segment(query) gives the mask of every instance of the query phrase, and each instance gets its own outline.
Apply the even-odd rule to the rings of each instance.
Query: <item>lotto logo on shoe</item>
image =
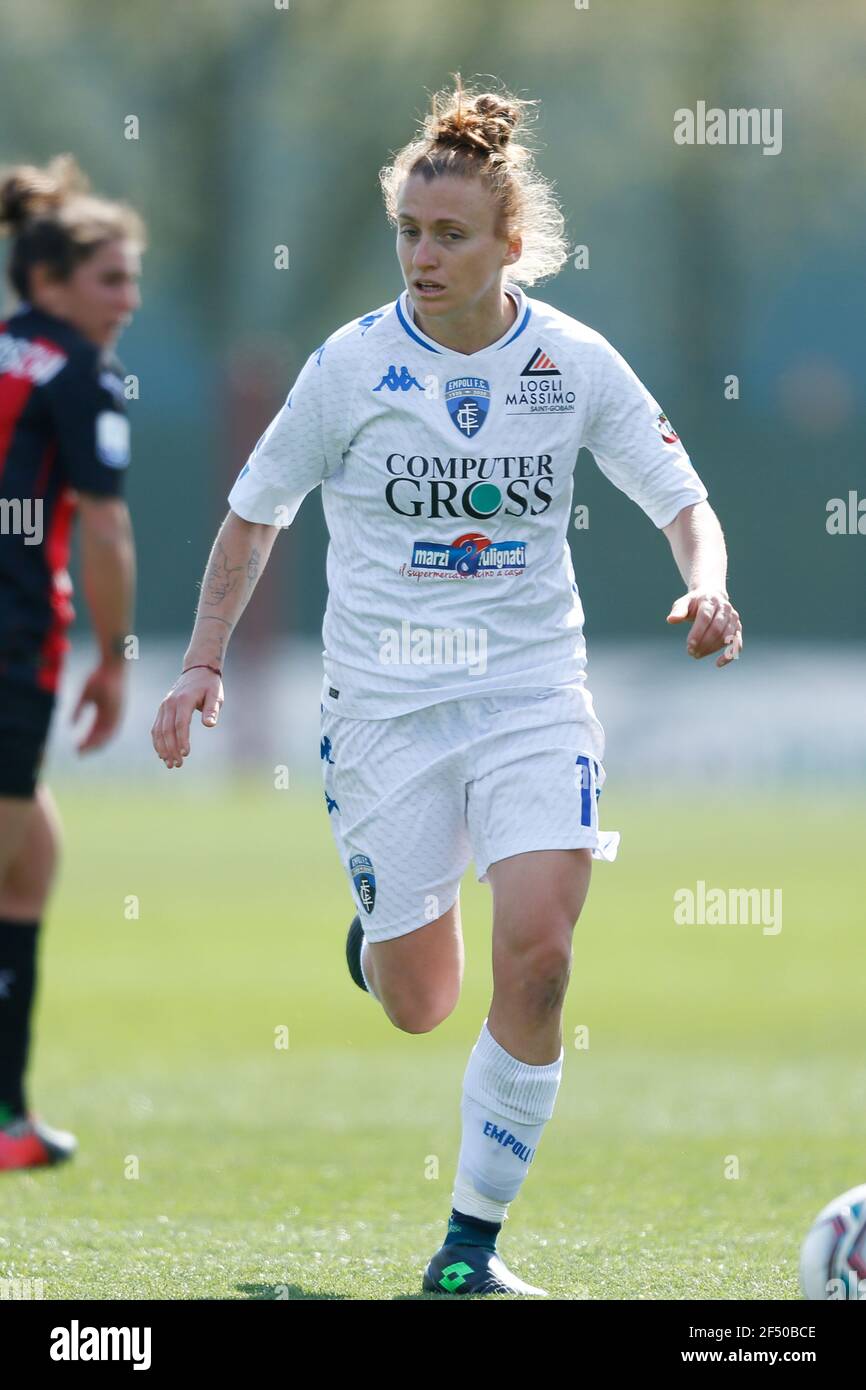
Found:
[[[519,1141],[511,1132],[504,1128],[498,1128],[492,1121],[485,1121],[483,1128],[484,1134],[497,1142],[504,1148],[511,1148],[517,1158],[528,1164],[534,1155],[535,1150]]]
[[[372,862],[369,857],[363,854],[354,854],[350,860],[350,873],[356,888],[361,906],[368,915],[372,913],[375,905],[376,885]]]

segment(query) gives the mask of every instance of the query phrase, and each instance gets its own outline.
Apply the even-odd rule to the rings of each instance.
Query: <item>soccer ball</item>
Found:
[[[809,1300],[866,1300],[866,1183],[847,1191],[824,1207],[816,1218],[801,1247],[800,1256],[800,1284],[805,1298]]]

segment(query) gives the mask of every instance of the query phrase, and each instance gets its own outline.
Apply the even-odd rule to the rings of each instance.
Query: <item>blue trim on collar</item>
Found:
[[[401,302],[404,294],[409,294],[405,291],[395,300],[395,307],[398,319],[408,335],[422,347],[438,355],[444,355],[442,349],[434,347],[418,334],[406,318]],[[497,350],[501,350],[509,346],[526,328],[530,319],[532,310],[531,305],[527,303],[523,317],[520,323],[506,341],[498,346]],[[458,356],[465,356],[465,354],[454,354]],[[468,356],[473,357],[478,354],[470,354]]]
[[[501,349],[507,347],[524,331],[529,321],[531,314],[531,305],[527,304],[524,316],[520,324],[508,340],[501,345]]]
[[[403,312],[401,302],[402,295],[396,300],[396,310],[398,318],[408,335],[415,341],[428,350],[437,354],[441,355],[441,349],[434,348],[421,337],[408,322]]]

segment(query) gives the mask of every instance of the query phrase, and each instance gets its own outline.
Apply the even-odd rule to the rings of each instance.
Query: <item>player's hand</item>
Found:
[[[698,589],[690,591],[675,601],[667,618],[668,623],[691,621],[693,625],[687,643],[688,653],[698,659],[724,648],[715,665],[720,668],[737,659],[743,646],[742,628],[739,615],[731,603],[725,591]]]
[[[183,759],[190,754],[190,727],[193,711],[202,710],[202,724],[209,729],[216,725],[224,699],[222,680],[216,673],[203,667],[197,667],[182,674],[162,701],[151,730],[153,748],[169,769],[183,766]]]
[[[95,706],[95,714],[89,729],[76,748],[80,754],[103,746],[115,733],[123,711],[126,671],[126,664],[123,660],[98,665],[87,678],[76,706],[70,718],[71,723],[76,723],[86,706],[91,704]]]

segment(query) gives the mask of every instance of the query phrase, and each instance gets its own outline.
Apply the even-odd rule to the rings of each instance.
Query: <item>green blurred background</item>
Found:
[[[471,80],[491,74],[541,105],[536,134],[541,169],[557,182],[572,245],[589,246],[589,270],[571,266],[530,291],[603,332],[622,352],[674,420],[727,530],[735,595],[753,636],[860,637],[866,612],[862,539],[826,535],[826,500],[863,486],[866,173],[866,11],[858,0],[702,0],[620,0],[578,11],[569,0],[440,0],[433,10],[401,0],[293,0],[285,10],[266,0],[200,0],[193,6],[96,0],[5,0],[0,55],[0,160],[37,159],[71,148],[101,191],[133,200],[150,223],[143,310],[120,344],[124,366],[140,378],[129,494],[144,558],[137,625],[142,634],[188,632],[204,558],[235,475],[309,353],[336,327],[396,297],[403,285],[377,185],[377,170],[411,135],[433,92],[458,68]],[[629,558],[646,537],[644,517],[600,476],[585,452],[576,475],[575,500],[590,504],[591,528],[572,536],[578,580],[594,632],[643,634],[669,595],[667,559],[657,547],[636,586]],[[325,604],[325,527],[317,494],[277,549],[245,625],[248,637],[273,625],[314,636]],[[783,149],[776,157],[745,146],[676,146],[673,113],[700,100],[710,106],[783,108]],[[724,400],[724,378],[739,376],[740,400]],[[274,269],[274,246],[289,246],[289,269]],[[137,141],[123,135],[130,114],[140,121]]]

